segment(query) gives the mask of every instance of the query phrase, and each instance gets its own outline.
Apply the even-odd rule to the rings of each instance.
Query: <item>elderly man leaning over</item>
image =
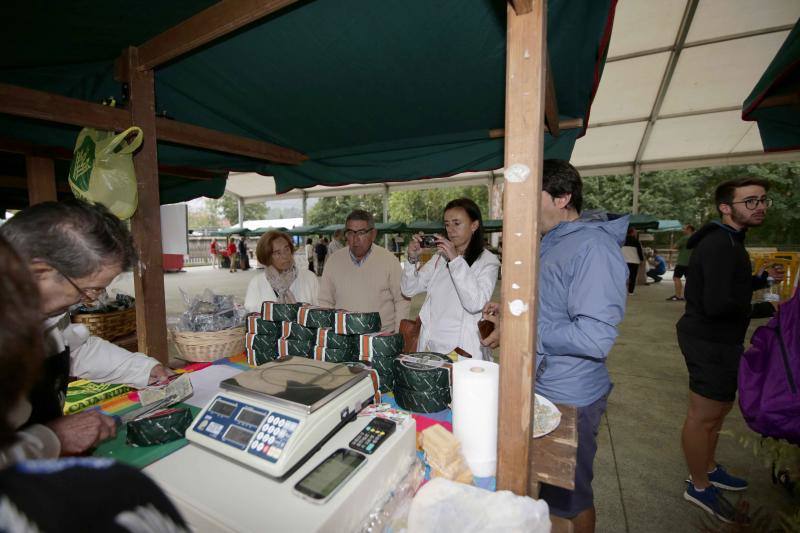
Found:
[[[354,312],[379,312],[383,331],[398,332],[400,321],[408,316],[410,304],[408,299],[402,295],[400,286],[402,271],[399,261],[391,252],[374,244],[377,233],[373,216],[368,212],[361,210],[355,210],[347,216],[344,233],[347,241],[347,247],[337,251],[327,260],[320,283],[319,302],[321,306],[348,310]]]
[[[536,392],[553,402],[578,406],[578,444],[574,491],[543,484],[539,496],[549,503],[551,513],[572,521],[575,532],[594,532],[595,516],[592,487],[593,463],[597,448],[596,438],[601,417],[606,409],[607,398],[612,388],[605,362],[618,334],[617,328],[625,313],[627,268],[620,248],[625,239],[628,217],[607,221],[603,215],[582,213],[582,181],[576,169],[566,161],[546,160],[544,164],[543,188],[540,213],[542,238],[540,248],[537,341]],[[498,323],[499,305],[490,302],[484,310],[484,318]],[[499,326],[494,333],[481,342],[494,348],[499,343]]]
[[[16,444],[6,449],[0,457],[0,465],[27,458],[41,458],[80,454],[116,432],[114,419],[93,411],[62,417],[68,378],[72,376],[99,382],[127,384],[139,388],[166,380],[171,372],[154,359],[141,353],[132,353],[98,337],[91,336],[84,326],[70,324],[68,309],[75,304],[96,299],[118,274],[131,268],[136,258],[130,234],[123,223],[102,206],[94,206],[75,200],[48,202],[35,205],[19,213],[0,228],[0,233],[25,259],[41,294],[40,315],[43,319],[43,331],[46,356],[29,396],[14,416],[18,426],[26,425],[19,433]]]

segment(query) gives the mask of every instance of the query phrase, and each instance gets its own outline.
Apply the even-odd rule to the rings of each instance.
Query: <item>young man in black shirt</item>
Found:
[[[750,259],[744,244],[747,229],[761,225],[772,202],[766,195],[770,184],[754,177],[723,182],[715,191],[715,205],[723,220],[709,223],[692,235],[688,242],[688,248],[693,250],[689,263],[685,293],[686,311],[677,324],[678,343],[685,359],[690,379],[689,407],[682,433],[683,450],[690,473],[684,498],[725,522],[733,522],[734,508],[720,493],[719,489],[738,491],[747,489],[747,482],[728,473],[714,460],[719,431],[726,416],[731,409],[737,390],[738,369],[745,335],[750,319],[771,316],[775,310],[770,303],[751,305],[753,291],[765,287],[767,274],[782,280],[782,271],[770,270],[758,276],[752,276]]]

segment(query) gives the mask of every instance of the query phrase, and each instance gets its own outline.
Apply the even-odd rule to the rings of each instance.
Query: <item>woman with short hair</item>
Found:
[[[282,303],[292,303],[301,302],[317,305],[319,284],[317,276],[312,272],[306,269],[296,267],[294,259],[294,248],[291,238],[288,234],[277,231],[271,231],[262,235],[257,244],[256,251],[257,260],[265,266],[264,272],[253,277],[248,286],[245,299],[245,308],[251,312],[259,312],[263,301],[272,301]]]
[[[500,263],[496,256],[483,248],[484,236],[481,212],[478,206],[470,199],[463,198],[450,201],[445,207],[443,216],[446,236],[436,235],[436,248],[439,252],[419,269],[418,260],[422,244],[421,234],[413,236],[407,251],[408,262],[404,265],[401,286],[402,294],[409,298],[424,291],[428,294],[420,311],[421,328],[417,347],[419,351],[449,353],[458,347],[470,354],[473,358],[491,360],[491,349],[481,346],[478,325],[484,305],[490,301],[497,281]]]

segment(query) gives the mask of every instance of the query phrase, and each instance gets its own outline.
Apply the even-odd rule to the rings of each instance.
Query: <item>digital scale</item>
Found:
[[[359,411],[374,400],[375,392],[369,371],[356,367],[290,356],[243,372],[221,382],[217,393],[195,419],[186,433],[189,445],[144,469],[167,493],[195,531],[347,531],[358,526],[392,489],[408,470],[416,455],[415,426],[413,418],[399,426],[371,453],[360,453],[349,445],[361,436],[373,417],[355,417]],[[311,479],[329,494],[323,499],[315,501],[296,490]],[[357,455],[364,456],[350,472],[339,472],[331,459],[341,456],[350,461]],[[326,478],[341,474],[340,481],[332,480],[326,489]]]

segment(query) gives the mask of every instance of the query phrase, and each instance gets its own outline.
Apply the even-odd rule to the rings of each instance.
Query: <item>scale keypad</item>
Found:
[[[277,462],[286,446],[289,439],[299,425],[299,421],[281,414],[272,412],[264,421],[251,441],[247,452],[272,462]]]

